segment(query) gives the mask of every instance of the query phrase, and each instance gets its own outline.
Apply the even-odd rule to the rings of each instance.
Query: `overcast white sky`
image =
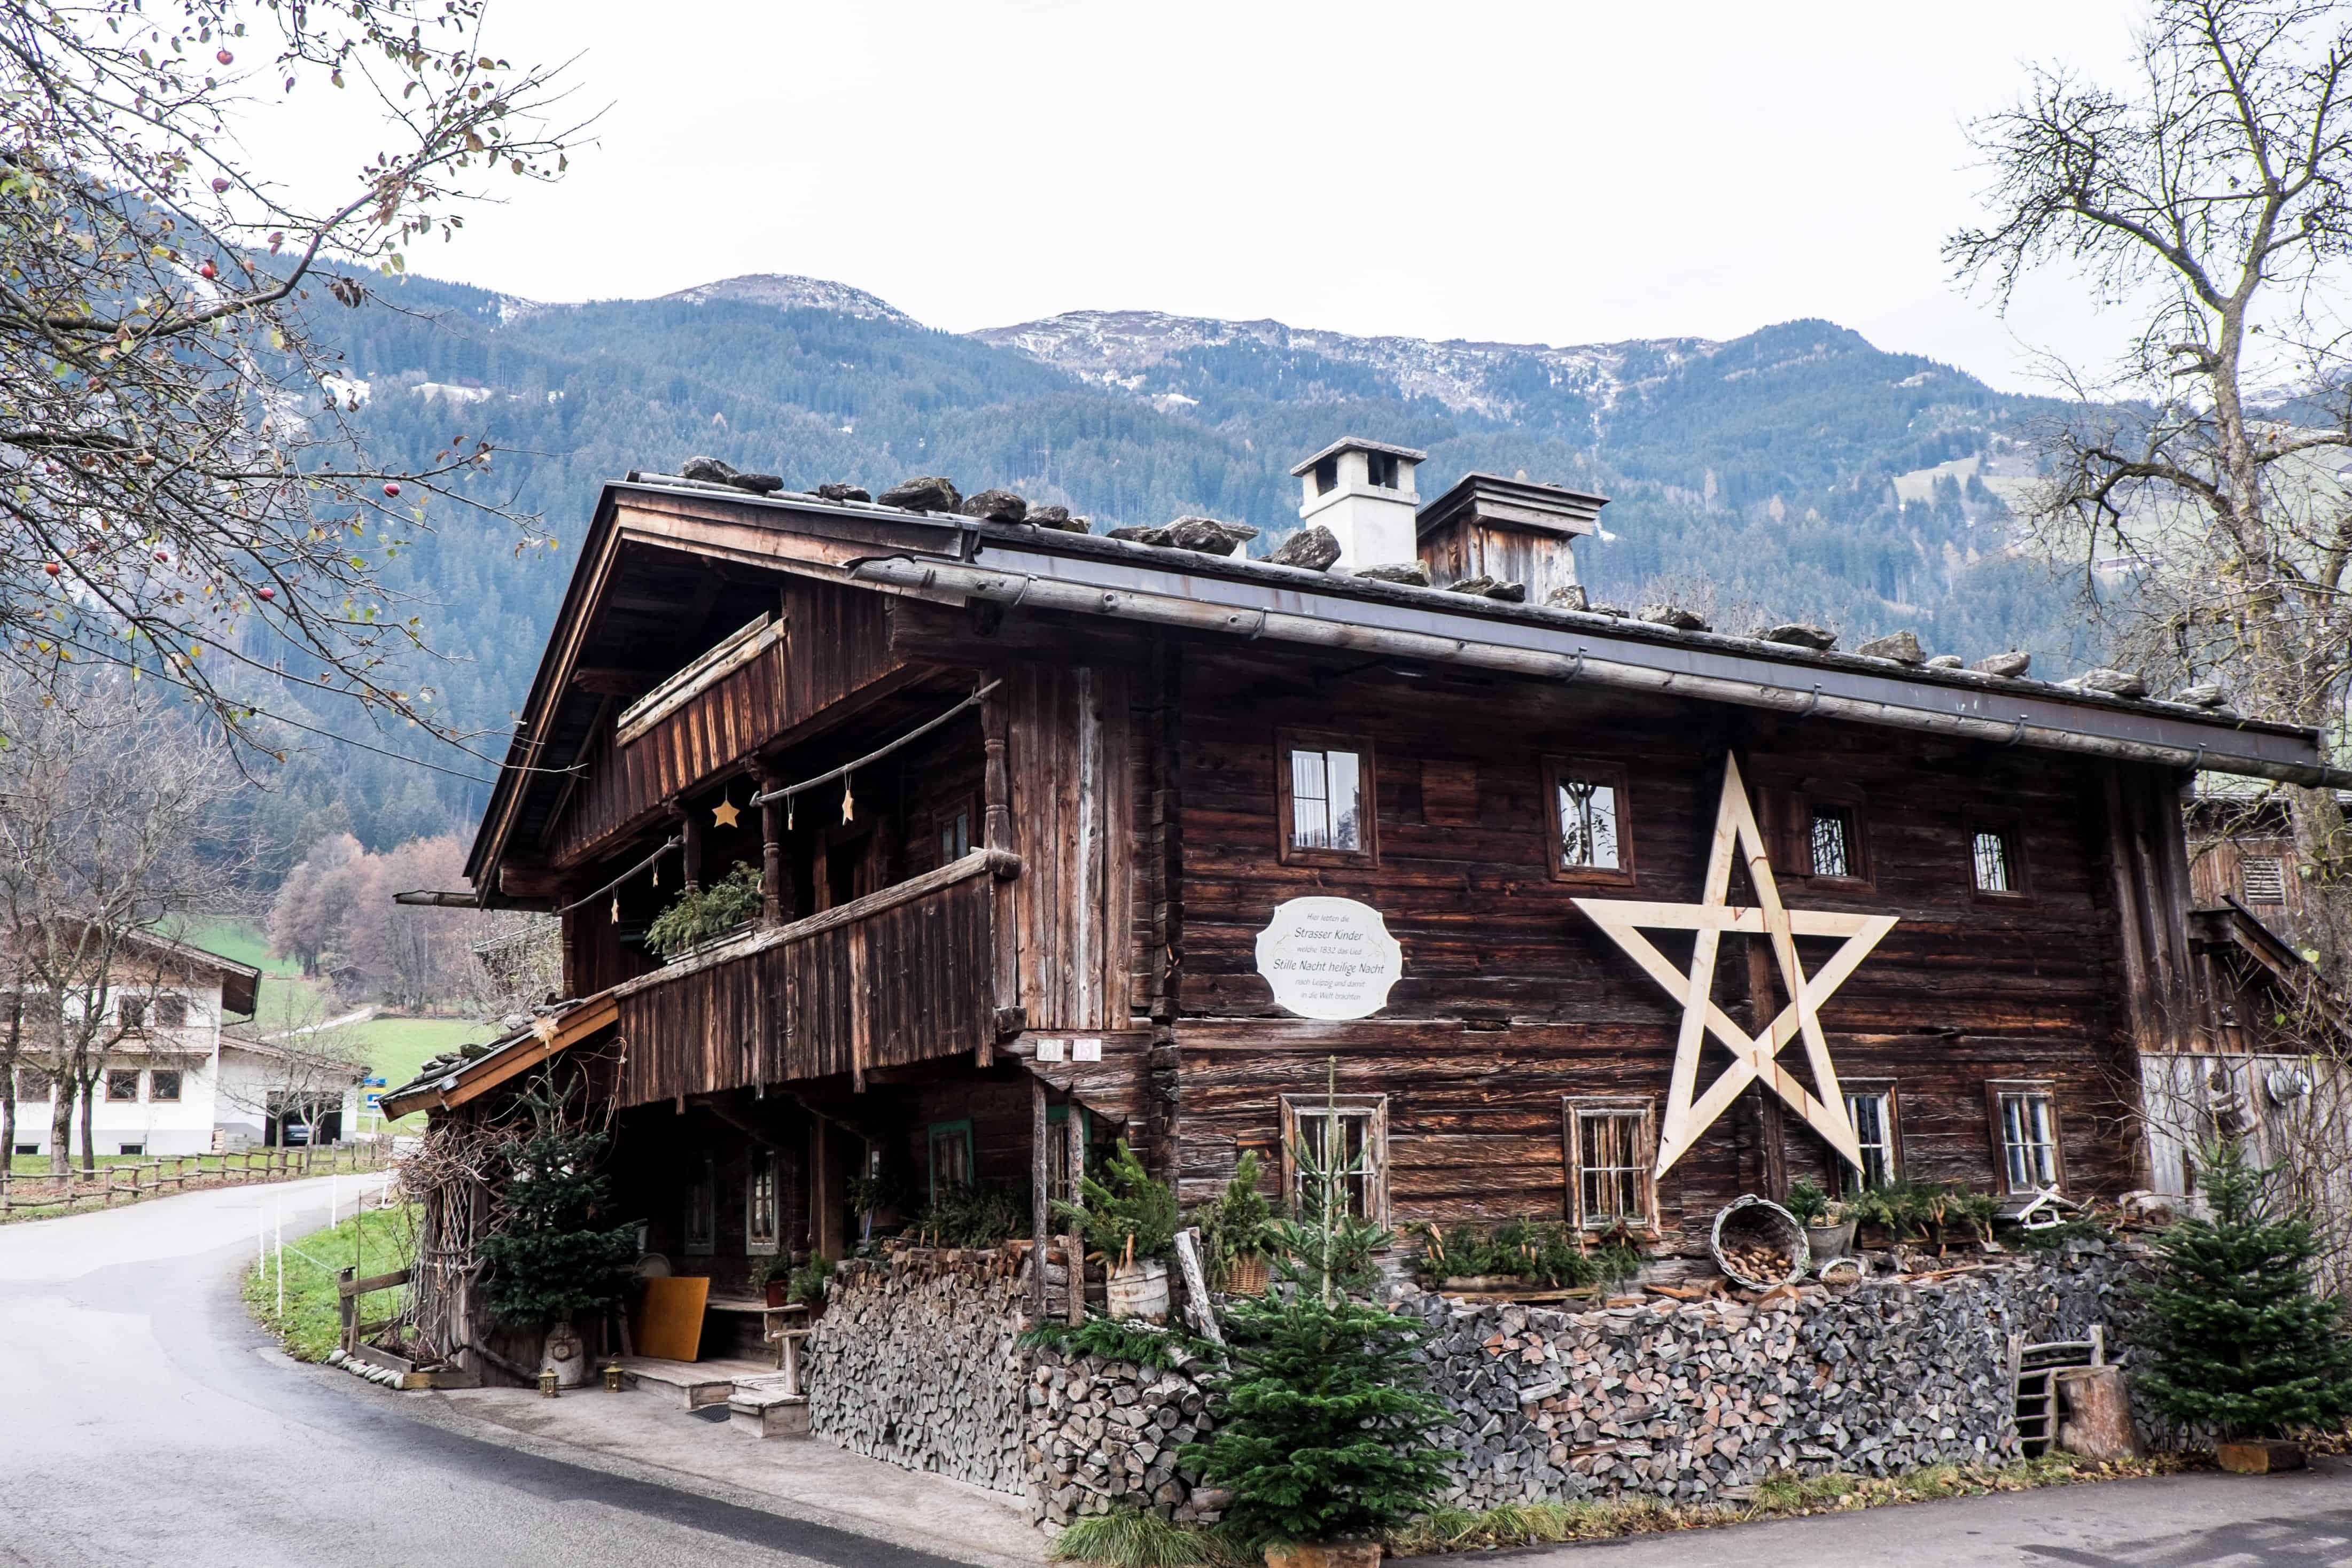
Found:
[[[1871,3],[1435,5],[1019,0],[810,4],[801,0],[493,0],[493,43],[510,58],[577,57],[575,103],[611,106],[567,181],[471,219],[467,238],[415,255],[417,269],[548,300],[646,296],[742,272],[792,272],[853,282],[934,326],[964,330],[1081,308],[1146,308],[1376,333],[1561,343],[1685,333],[1725,338],[1793,317],[1827,316],[1892,349],[1935,354],[2003,385],[2026,386],[2030,346],[2095,354],[2111,343],[2074,289],[2053,284],[2001,319],[1945,279],[1938,241],[1975,210],[1963,121],[2011,98],[2032,60],[2064,60],[2123,83],[2137,0],[1982,0],[1964,8]]]

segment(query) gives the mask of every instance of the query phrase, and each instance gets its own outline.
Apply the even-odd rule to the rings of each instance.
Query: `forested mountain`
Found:
[[[485,482],[497,496],[543,514],[565,549],[521,551],[497,528],[455,520],[389,565],[446,662],[417,676],[499,756],[601,483],[634,469],[668,470],[697,452],[783,476],[793,488],[842,479],[876,488],[923,472],[1067,505],[1102,528],[1200,513],[1258,525],[1264,549],[1297,521],[1292,462],[1345,433],[1425,447],[1424,497],[1475,468],[1566,483],[1612,497],[1603,536],[1579,545],[1596,599],[1628,603],[1654,593],[1707,601],[1726,629],[1743,630],[1759,614],[1821,618],[1849,641],[1907,624],[1936,652],[2029,647],[2045,669],[2080,665],[2087,652],[2065,589],[2036,565],[2007,555],[2001,475],[2023,472],[2011,440],[2037,407],[1929,360],[1885,351],[1824,320],[1790,321],[1726,342],[1678,339],[1567,348],[1380,339],[1137,312],[1083,312],[966,336],[929,329],[862,290],[817,280],[761,277],[721,281],[660,299],[549,307],[419,277],[388,284],[363,308],[324,312],[318,326],[346,351],[350,381],[337,385],[387,457],[420,463],[456,435],[492,440],[504,453]],[[291,851],[344,827],[373,849],[464,822],[480,803],[480,785],[362,753],[313,746],[265,810]],[[489,765],[410,735],[365,738],[481,779]]]

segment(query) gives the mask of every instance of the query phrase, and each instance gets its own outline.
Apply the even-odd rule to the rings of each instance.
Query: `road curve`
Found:
[[[253,1259],[257,1217],[283,1204],[289,1240],[326,1222],[331,1182],[210,1190],[86,1215],[0,1226],[0,1563],[12,1568],[118,1568],[170,1562],[176,1568],[302,1568],[446,1562],[492,1568],[761,1568],[820,1563],[849,1568],[932,1568],[950,1560],[759,1509],[523,1452],[407,1417],[367,1384],[290,1363],[247,1317],[237,1298],[237,1275]]]

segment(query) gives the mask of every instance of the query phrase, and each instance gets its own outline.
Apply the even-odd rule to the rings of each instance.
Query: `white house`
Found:
[[[318,1061],[312,1054],[224,1032],[232,1014],[250,1018],[256,1009],[260,970],[185,944],[142,935],[135,943],[152,960],[108,997],[105,1005],[123,1031],[109,1051],[92,1113],[92,1139],[97,1154],[180,1155],[255,1145],[326,1141],[357,1126],[362,1066]],[[14,1154],[48,1154],[55,1086],[38,1067],[19,1066],[16,1076],[17,1114]]]

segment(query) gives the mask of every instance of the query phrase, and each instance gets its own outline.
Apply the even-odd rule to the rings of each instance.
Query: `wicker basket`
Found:
[[[1768,1291],[1803,1276],[1810,1263],[1810,1249],[1802,1226],[1781,1206],[1751,1194],[1735,1199],[1717,1213],[1710,1234],[1710,1248],[1717,1264],[1729,1279],[1752,1290]],[[1786,1254],[1787,1269],[1776,1278],[1763,1278],[1733,1253],[1740,1246],[1760,1244]]]
[[[1270,1264],[1264,1255],[1234,1256],[1226,1262],[1224,1272],[1224,1290],[1227,1294],[1240,1296],[1260,1296],[1265,1291],[1270,1279]]]

